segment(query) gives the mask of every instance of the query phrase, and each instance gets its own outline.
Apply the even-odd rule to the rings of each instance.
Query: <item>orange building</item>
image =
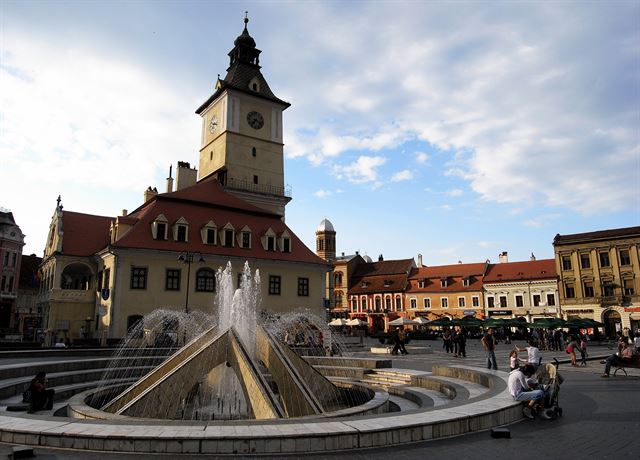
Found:
[[[409,277],[409,286],[406,292],[407,316],[411,318],[420,317],[431,320],[444,316],[451,318],[473,317],[478,318],[484,318],[483,279],[488,263],[460,264],[415,268]]]

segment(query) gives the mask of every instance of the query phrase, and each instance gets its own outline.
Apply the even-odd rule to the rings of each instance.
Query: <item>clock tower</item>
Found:
[[[260,70],[259,59],[260,51],[247,29],[248,20],[245,16],[243,32],[235,39],[233,48],[229,53],[230,63],[224,80],[218,77],[213,94],[196,111],[202,118],[201,148],[199,154],[199,180],[214,175],[227,191],[259,207],[284,217],[286,204],[291,200],[290,193],[284,186],[284,166],[282,112],[291,105],[273,94]]]

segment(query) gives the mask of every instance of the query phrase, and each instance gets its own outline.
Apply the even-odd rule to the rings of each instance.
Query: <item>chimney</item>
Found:
[[[190,169],[190,163],[180,161],[177,168],[176,175],[176,191],[195,185],[197,180],[197,169]]]
[[[500,255],[499,253],[499,263],[508,263],[508,253],[507,251],[503,251]]]
[[[167,193],[171,193],[173,190],[173,186],[172,169],[172,165],[170,165],[170,169],[169,176],[167,179]]]
[[[423,261],[422,254],[418,254],[418,267],[423,267]]]
[[[380,261],[384,261],[383,255],[381,254],[380,254],[378,259],[379,263]]]
[[[122,214],[120,214],[124,217],[125,217],[129,214],[128,213],[127,209],[122,209]]]
[[[530,260],[532,261],[536,261],[536,257],[533,252],[532,254],[531,252],[531,255]]]
[[[144,203],[148,202],[151,199],[158,194],[157,190],[150,187],[148,187],[146,191],[145,189],[144,196]]]

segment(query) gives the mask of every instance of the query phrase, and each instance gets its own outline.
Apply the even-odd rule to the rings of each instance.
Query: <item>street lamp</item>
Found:
[[[197,252],[182,252],[178,258],[179,261],[187,265],[188,270],[187,275],[186,297],[185,302],[185,313],[189,314],[189,305],[188,307],[189,299],[190,272],[191,265],[197,255],[199,264],[205,262],[205,261],[201,253]]]

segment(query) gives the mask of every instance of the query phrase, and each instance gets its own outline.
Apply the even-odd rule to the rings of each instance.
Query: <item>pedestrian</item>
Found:
[[[398,334],[399,340],[399,346],[401,354],[406,355],[408,354],[407,349],[406,351],[405,345],[407,341],[407,334],[404,328],[399,328]]]
[[[495,348],[497,344],[494,334],[494,328],[489,328],[487,332],[480,341],[485,351],[487,360],[487,368],[489,369],[498,370],[497,363],[495,353]]]
[[[461,328],[458,335],[458,339],[459,351],[458,356],[466,358],[466,332],[464,328]]]
[[[580,343],[580,347],[579,349],[581,356],[581,361],[580,365],[582,366],[586,366],[587,364],[586,359],[588,355],[587,348],[587,343],[586,336],[582,336]]]
[[[56,348],[67,348],[67,346],[65,343],[64,338],[60,338],[58,342],[53,346]]]
[[[570,354],[571,364],[573,366],[577,366],[576,357],[576,352],[579,346],[575,339],[574,338],[571,334],[568,338],[569,342],[567,345],[566,349],[566,353]]]
[[[29,387],[30,396],[29,401],[29,408],[28,412],[31,413],[41,410],[51,410],[53,407],[53,403],[55,392],[55,390],[46,388],[48,381],[46,378],[46,373],[42,371],[37,373],[35,377],[32,380]]]
[[[454,357],[458,358],[459,339],[459,335],[458,330],[454,328],[452,332],[452,336],[451,337],[453,349]]]
[[[518,353],[516,349],[515,349],[510,352],[509,361],[510,359],[510,370],[512,371],[518,368],[519,368],[519,362]]]
[[[527,352],[528,357],[527,362],[533,366],[536,372],[541,362],[541,356],[540,351],[536,343],[533,338],[528,341],[528,346],[524,348],[520,348],[516,346],[515,349],[519,352]]]
[[[446,353],[451,353],[452,349],[452,334],[450,329],[446,329],[443,335],[443,348],[445,349]]]

